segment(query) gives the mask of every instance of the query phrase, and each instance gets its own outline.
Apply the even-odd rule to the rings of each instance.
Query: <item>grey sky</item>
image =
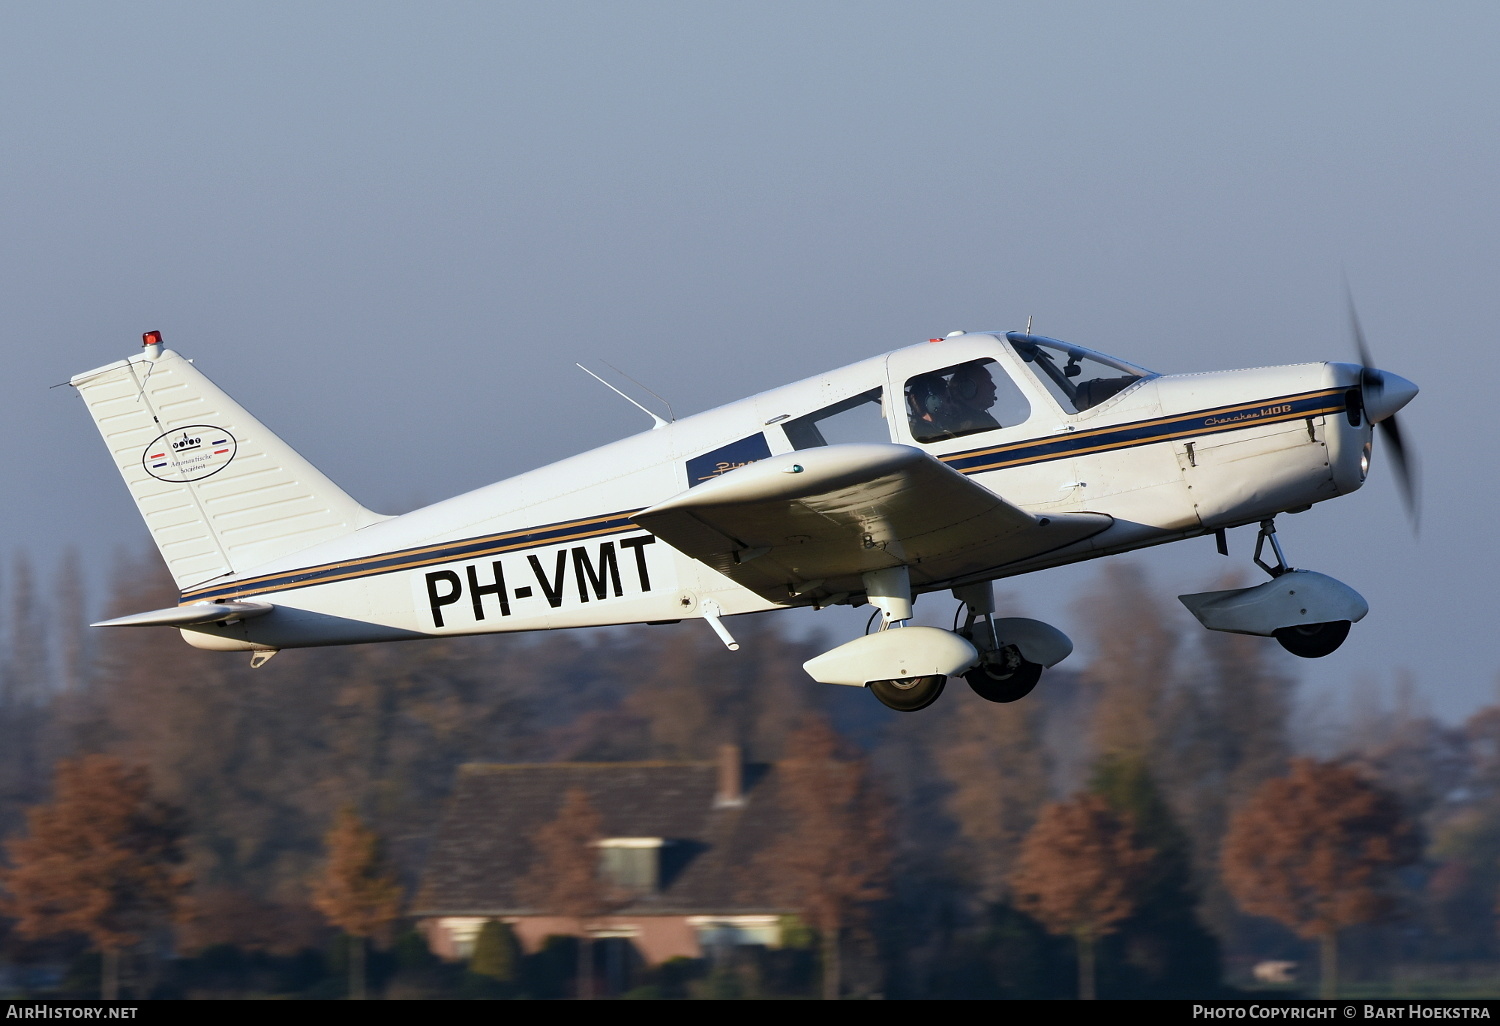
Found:
[[[1370,598],[1373,611],[1338,655],[1300,667],[1314,692],[1411,667],[1440,712],[1455,717],[1492,698],[1500,651],[1494,617],[1495,391],[1497,90],[1500,9],[1491,4],[1180,4],[798,3],[267,4],[11,4],[0,7],[1,298],[11,340],[3,396],[5,516],[12,540],[45,561],[72,544],[96,561],[147,537],[76,396],[47,385],[130,353],[152,327],[352,493],[377,509],[406,509],[643,428],[645,419],[571,367],[574,359],[614,362],[689,412],[939,333],[1024,325],[1168,372],[1350,356],[1339,281],[1346,267],[1378,362],[1423,386],[1403,420],[1421,455],[1426,488],[1422,538],[1412,540],[1379,453],[1370,487],[1281,524],[1292,562],[1344,578]],[[1164,593],[1202,587],[1225,563],[1204,540],[1144,555]],[[1097,571],[1088,565],[1016,582],[1025,602],[1069,629],[1068,597]],[[1251,532],[1232,535],[1237,565],[1245,565]]]

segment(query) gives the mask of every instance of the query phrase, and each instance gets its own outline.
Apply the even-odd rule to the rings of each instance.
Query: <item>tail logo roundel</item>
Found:
[[[232,434],[220,427],[199,424],[176,428],[154,439],[142,454],[143,466],[154,478],[175,483],[197,481],[213,475],[231,463],[238,445]]]

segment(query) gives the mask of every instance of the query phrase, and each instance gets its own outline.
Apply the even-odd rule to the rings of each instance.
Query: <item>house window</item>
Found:
[[[660,887],[660,855],[664,842],[663,838],[610,838],[599,842],[600,854],[600,871],[602,878],[620,889],[636,894],[653,894]]]
[[[439,920],[438,926],[447,933],[453,956],[462,959],[471,958],[478,935],[486,919],[482,917],[446,917]]]
[[[701,946],[705,949],[722,947],[756,945],[776,947],[781,943],[780,917],[772,915],[740,915],[736,916],[690,916],[687,921],[694,928]]]

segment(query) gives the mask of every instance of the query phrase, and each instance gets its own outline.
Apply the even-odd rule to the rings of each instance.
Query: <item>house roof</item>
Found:
[[[777,799],[776,774],[771,766],[746,766],[740,803],[718,802],[720,768],[712,762],[639,762],[631,763],[472,764],[461,767],[414,903],[414,914],[483,916],[545,914],[546,910],[526,907],[516,895],[516,885],[530,868],[534,854],[531,840],[542,826],[556,818],[568,791],[581,788],[602,817],[606,837],[660,837],[666,841],[661,853],[661,888],[615,914],[747,914],[791,911],[784,898],[778,902],[774,882],[756,868],[757,855],[784,829],[785,818]]]

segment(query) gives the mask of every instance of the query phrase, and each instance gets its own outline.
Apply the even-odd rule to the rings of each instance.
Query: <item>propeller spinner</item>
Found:
[[[1400,492],[1414,528],[1419,521],[1418,494],[1415,458],[1404,441],[1395,414],[1418,394],[1418,386],[1401,376],[1376,368],[1373,364],[1352,297],[1346,293],[1351,329],[1361,368],[1360,379],[1361,401],[1366,418],[1378,428],[1389,448]]]

